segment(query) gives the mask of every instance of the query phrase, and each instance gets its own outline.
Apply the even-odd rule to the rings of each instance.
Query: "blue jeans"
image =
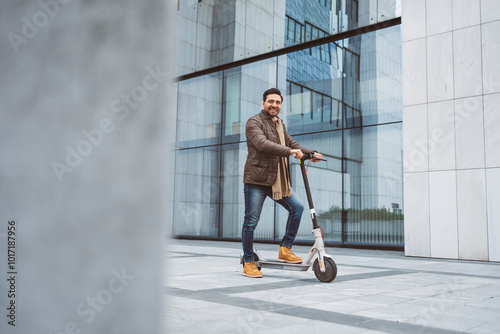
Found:
[[[263,186],[248,184],[244,184],[245,206],[245,213],[242,231],[242,243],[245,262],[254,262],[253,245],[253,234],[259,220],[266,197],[272,198],[272,186]],[[275,201],[286,209],[289,213],[287,222],[285,235],[281,241],[280,246],[291,247],[298,231],[302,214],[305,207],[292,189],[292,195],[287,198],[284,197],[280,200]]]

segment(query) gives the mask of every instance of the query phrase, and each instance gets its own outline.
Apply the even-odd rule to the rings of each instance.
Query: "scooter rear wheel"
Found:
[[[318,280],[325,283],[328,283],[332,281],[336,278],[337,272],[337,267],[335,263],[332,259],[328,257],[324,257],[324,260],[325,272],[321,272],[319,265],[318,259],[315,260],[313,264],[313,270]]]
[[[254,254],[254,258],[255,262],[258,262],[260,260],[257,254],[255,252]],[[261,270],[261,266],[257,266],[258,270]]]

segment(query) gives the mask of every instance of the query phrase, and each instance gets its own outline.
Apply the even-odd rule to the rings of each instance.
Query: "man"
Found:
[[[292,155],[299,160],[304,154],[313,153],[315,158],[321,159],[322,155],[310,149],[300,146],[287,132],[279,116],[283,99],[279,90],[274,87],[264,92],[261,112],[248,120],[246,126],[248,153],[244,171],[245,214],[242,232],[242,243],[244,255],[244,266],[243,275],[252,278],[262,277],[260,270],[256,267],[253,252],[253,233],[259,220],[265,198],[269,197],[289,211],[285,235],[281,241],[278,261],[292,263],[301,263],[302,259],[291,252],[291,248],[299,227],[304,207],[291,187],[289,169],[289,156]]]

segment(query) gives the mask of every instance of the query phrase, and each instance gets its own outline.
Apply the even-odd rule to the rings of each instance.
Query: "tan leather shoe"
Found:
[[[280,249],[278,259],[279,262],[284,262],[296,264],[302,263],[302,258],[297,256],[292,253],[291,248],[280,246]]]
[[[255,278],[262,278],[263,276],[260,270],[256,267],[255,262],[245,262],[243,271],[243,275],[248,277]]]

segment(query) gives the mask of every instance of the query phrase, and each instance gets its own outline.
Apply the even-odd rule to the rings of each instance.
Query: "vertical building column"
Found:
[[[500,89],[500,68],[498,61],[500,54],[500,46],[497,33],[500,29],[500,3],[486,0],[459,1],[445,0],[402,0],[403,83],[403,126],[405,189],[405,247],[407,255],[496,261],[500,258],[499,247],[500,234],[494,221],[500,212],[492,203],[492,198],[498,197],[495,191],[499,186],[496,172],[500,166],[498,150],[500,138],[492,128],[498,129],[495,102]],[[415,237],[420,233],[428,234],[428,242],[422,242],[425,236]],[[423,182],[428,179],[428,186],[415,183],[417,179]],[[429,215],[423,214],[420,208],[429,208]],[[422,199],[429,198],[429,205],[422,205]]]
[[[21,1],[1,3],[0,71],[2,75],[0,138],[0,249],[0,267],[3,287],[7,266],[7,223],[16,221],[15,263],[10,270],[15,278],[15,294],[9,301],[3,288],[0,300],[3,309],[0,333],[160,333],[160,323],[164,305],[162,285],[167,222],[169,218],[168,185],[170,162],[170,137],[174,129],[169,113],[175,106],[169,88],[171,77],[168,34],[173,31],[169,13],[175,13],[175,1],[111,1],[101,2],[49,0]],[[6,308],[12,301],[16,308],[15,327],[6,323]]]

